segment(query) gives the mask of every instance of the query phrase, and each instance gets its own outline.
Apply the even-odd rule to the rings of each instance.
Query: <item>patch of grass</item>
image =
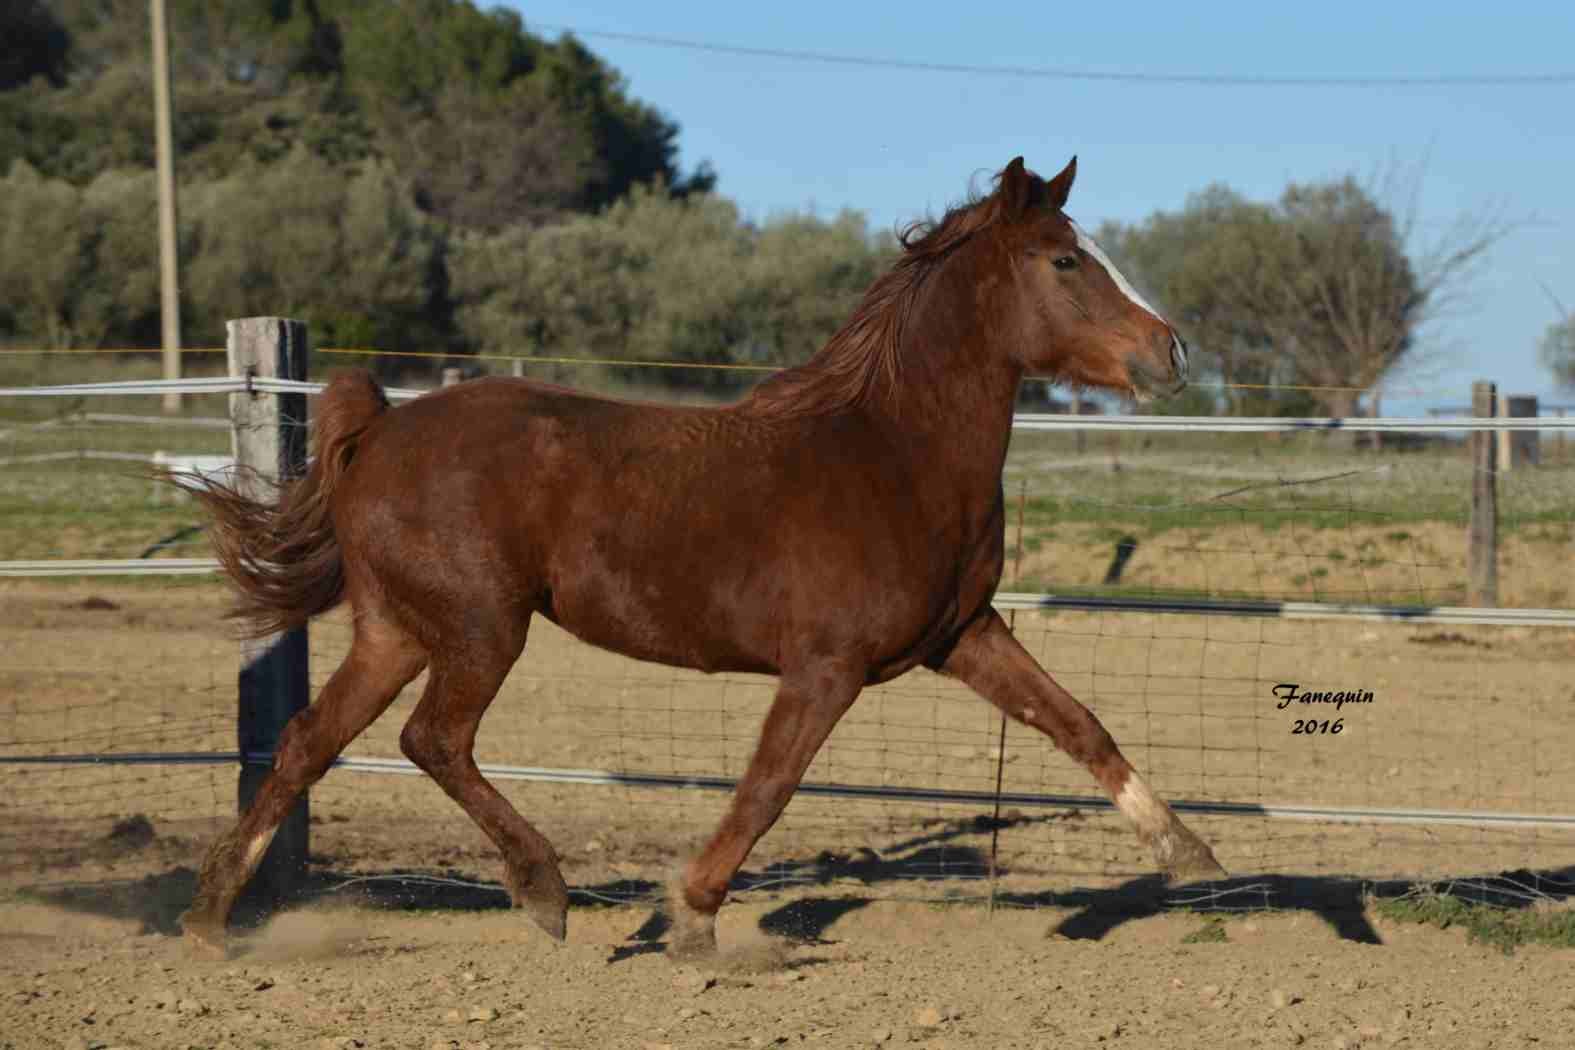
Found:
[[[0,550],[7,559],[58,558],[136,558],[151,544],[183,528],[204,522],[200,506],[183,495],[165,495],[161,503],[156,496],[154,484],[117,465],[105,469],[88,464],[55,470],[21,468],[0,473]],[[208,543],[197,534],[162,552],[165,557],[208,557]]]
[[[1385,538],[1393,542],[1406,542],[1412,538],[1409,532],[1402,530],[1394,531],[1387,534]]]
[[[1527,530],[1527,535],[1523,538],[1535,542],[1545,542],[1560,545],[1567,545],[1575,540],[1575,533],[1572,533],[1568,527],[1559,528],[1549,524],[1540,529],[1533,528]]]
[[[1469,902],[1453,896],[1431,892],[1420,892],[1401,897],[1375,901],[1372,906],[1377,914],[1392,921],[1425,924],[1440,929],[1458,927],[1465,928],[1469,940],[1498,948],[1506,954],[1512,954],[1516,947],[1528,944],[1541,944],[1553,947],[1575,948],[1575,908],[1544,909],[1538,908],[1515,909]]]
[[[1215,529],[1248,524],[1271,534],[1287,527],[1302,530],[1346,530],[1354,526],[1386,524],[1398,520],[1409,522],[1449,521],[1464,524],[1457,492],[1443,485],[1423,493],[1372,493],[1366,506],[1337,503],[1322,504],[1295,500],[1278,491],[1258,495],[1251,501],[1211,503],[1177,491],[1175,480],[1157,475],[1144,478],[1103,476],[1089,478],[1086,483],[1073,489],[1066,477],[1035,487],[1064,489],[1061,494],[1031,496],[1025,503],[1025,519],[1029,525],[1098,524],[1114,532],[1138,532],[1152,538],[1177,529]],[[1500,523],[1507,530],[1526,524],[1569,519],[1567,507],[1529,511]]]
[[[1220,587],[1157,586],[1150,584],[1069,584],[1063,579],[1041,573],[1025,573],[1001,589],[1024,593],[1050,593],[1062,598],[1126,598],[1142,600],[1233,600],[1252,601],[1305,600],[1305,592],[1294,589],[1306,587],[1312,578],[1302,573],[1289,578],[1289,588],[1279,585],[1281,581],[1274,581],[1274,585],[1251,589]],[[1428,592],[1432,602],[1419,602],[1414,588],[1366,588],[1360,591],[1360,601],[1422,610],[1433,604],[1457,604],[1464,600],[1465,586],[1461,584],[1447,589],[1441,588]]]
[[[1228,943],[1228,938],[1223,921],[1217,918],[1205,920],[1200,927],[1183,937],[1181,943],[1186,944],[1215,943]]]

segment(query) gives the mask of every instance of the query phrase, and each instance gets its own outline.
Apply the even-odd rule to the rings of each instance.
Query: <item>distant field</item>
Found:
[[[1471,465],[1462,442],[1442,442],[1417,451],[1355,452],[1327,435],[1088,434],[1081,449],[1072,433],[1023,433],[1015,436],[1006,468],[1008,587],[1015,590],[1454,604],[1465,599],[1465,541]],[[159,416],[153,397],[0,398],[0,558],[134,558],[155,542],[199,521],[190,500],[159,493],[133,461],[98,458],[27,459],[102,454],[149,456],[157,450],[220,454],[230,450],[227,432],[179,425],[87,422],[82,412]],[[1569,573],[1549,571],[1549,565],[1567,560],[1575,532],[1575,459],[1555,436],[1545,442],[1543,467],[1500,475],[1502,601],[1509,605],[1560,606],[1571,602]],[[154,377],[160,365],[152,355],[0,355],[0,387]],[[187,396],[186,416],[227,416],[225,395]],[[1118,585],[1103,584],[1118,542],[1129,537],[1138,543]],[[183,359],[188,374],[223,374],[222,354],[192,354]],[[311,366],[319,376],[366,359],[324,353]],[[206,544],[199,534],[163,550],[165,556],[201,556]],[[623,386],[619,394],[657,396],[660,391]]]
[[[82,413],[140,415],[159,420],[158,398],[136,395],[80,397],[0,397],[0,559],[137,557],[150,544],[195,521],[191,501],[158,493],[152,483],[137,474],[147,465],[132,459],[60,459],[27,463],[35,457],[92,453],[150,457],[156,450],[219,454],[231,451],[228,431],[170,424],[107,424],[82,421]],[[159,375],[159,362],[145,355],[0,355],[0,387],[72,384],[154,378]],[[188,417],[228,417],[226,395],[186,395],[182,414]],[[223,355],[188,355],[183,362],[188,376],[224,375]],[[176,556],[201,556],[207,545],[200,538],[165,553]]]

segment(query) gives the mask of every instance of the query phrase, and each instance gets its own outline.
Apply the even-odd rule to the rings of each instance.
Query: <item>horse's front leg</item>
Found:
[[[1122,754],[1099,720],[1055,681],[1018,642],[998,613],[992,609],[967,628],[939,670],[961,681],[1010,716],[1045,733],[1062,750],[1086,767],[1119,810],[1135,825],[1140,839],[1152,849],[1160,868],[1173,878],[1217,878],[1226,875],[1205,843],[1183,825],[1170,808],[1154,794]]]
[[[670,893],[671,926],[668,954],[675,959],[703,956],[715,950],[715,917],[726,896],[730,882],[756,842],[770,829],[785,808],[818,750],[836,724],[857,697],[863,685],[863,672],[841,667],[822,667],[785,672],[762,728],[760,740],[746,772],[737,785],[730,809],[704,849],[691,860]]]

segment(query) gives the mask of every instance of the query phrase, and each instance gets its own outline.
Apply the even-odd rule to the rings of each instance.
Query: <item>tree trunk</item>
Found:
[[[1357,392],[1349,389],[1337,389],[1324,392],[1321,396],[1331,417],[1348,420],[1357,417]],[[1354,449],[1359,447],[1360,432],[1346,430],[1331,432],[1331,443],[1336,447],[1344,449]]]

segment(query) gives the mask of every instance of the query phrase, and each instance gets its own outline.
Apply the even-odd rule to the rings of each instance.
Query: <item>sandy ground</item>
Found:
[[[720,925],[725,951],[715,965],[678,967],[660,953],[648,912],[633,908],[575,909],[566,945],[551,944],[512,913],[488,910],[398,913],[344,905],[284,913],[225,962],[193,962],[177,940],[126,918],[86,917],[39,906],[10,906],[0,937],[0,1048],[399,1048],[452,1050],[750,1048],[778,1046],[979,1048],[1128,1047],[1144,1050],[1401,1047],[1465,1050],[1575,1046],[1575,951],[1523,947],[1513,957],[1469,942],[1458,932],[1374,921],[1366,944],[1309,915],[1262,914],[1228,922],[1226,943],[1182,943],[1201,923],[1197,916],[1169,915],[1086,927],[1073,912],[1000,910],[828,899],[812,907],[803,898],[733,907]],[[795,915],[815,918],[815,937],[792,939],[777,932]]]
[[[1388,925],[1363,914],[1358,881],[1490,877],[1506,871],[1565,895],[1575,883],[1575,838],[1568,830],[1300,822],[1236,817],[1188,817],[1235,877],[1227,884],[1161,890],[1129,829],[1102,811],[1008,804],[994,823],[988,806],[800,798],[757,849],[720,924],[726,955],[715,970],[676,970],[660,953],[662,928],[643,901],[716,821],[727,798],[720,793],[506,781],[504,791],[554,841],[575,894],[569,944],[556,948],[501,905],[495,851],[426,779],[334,771],[313,793],[312,855],[319,903],[283,916],[224,964],[191,961],[174,935],[204,845],[233,812],[233,765],[0,765],[0,1048],[71,1047],[753,1047],[778,1045],[988,1047],[1575,1047],[1575,954],[1527,947],[1509,959],[1454,932]],[[1092,706],[1155,788],[1171,799],[1394,806],[1540,814],[1575,813],[1575,641],[1564,632],[1067,614],[1018,617],[1018,634],[1060,680]],[[88,582],[0,586],[0,754],[233,750],[235,650],[218,619],[225,596],[214,586]],[[768,680],[647,668],[591,651],[542,624],[482,730],[479,758],[492,764],[688,774],[741,772],[772,689]],[[989,791],[999,768],[1007,792],[1091,795],[1087,774],[1017,726],[1001,741],[998,715],[947,681],[919,674],[864,696],[809,772],[812,781]],[[1296,735],[1270,689],[1281,682],[1373,690],[1374,703],[1345,710],[1342,734]],[[1226,944],[1182,944],[1202,919],[1176,910],[1187,903],[1276,910],[1232,917]],[[390,758],[419,683],[350,752]],[[314,627],[313,680],[329,674],[344,646],[342,620]],[[994,847],[1003,906],[990,920],[980,905]],[[354,882],[415,872],[469,885]]]

